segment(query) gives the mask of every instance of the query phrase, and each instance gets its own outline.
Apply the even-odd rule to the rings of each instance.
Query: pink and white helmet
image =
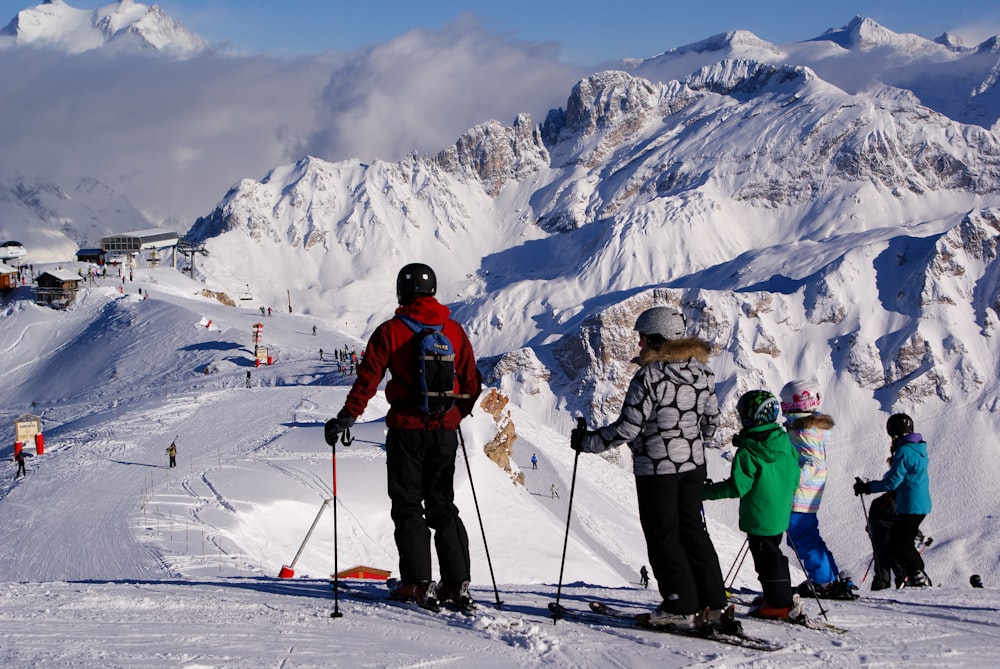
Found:
[[[818,409],[820,405],[820,395],[816,381],[797,380],[787,383],[781,390],[780,394],[782,414],[797,414],[810,413]]]

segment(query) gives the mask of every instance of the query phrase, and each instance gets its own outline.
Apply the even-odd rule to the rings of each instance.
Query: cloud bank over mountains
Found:
[[[96,178],[127,197],[154,223],[182,230],[213,207],[232,184],[245,177],[260,178],[271,168],[309,154],[332,162],[349,158],[397,160],[411,153],[436,153],[474,124],[493,117],[509,124],[523,110],[542,116],[584,72],[560,62],[552,45],[523,42],[487,32],[469,15],[438,31],[414,30],[391,41],[352,53],[329,52],[311,57],[288,59],[205,51],[184,59],[170,58],[155,50],[96,49],[71,54],[55,45],[0,48],[0,86],[5,93],[0,128],[0,151],[5,157],[0,184],[20,173],[25,181],[69,184],[82,177]]]

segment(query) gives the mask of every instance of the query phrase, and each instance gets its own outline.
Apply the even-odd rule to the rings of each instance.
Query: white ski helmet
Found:
[[[685,334],[686,326],[683,316],[676,310],[670,307],[655,307],[642,312],[637,319],[634,329],[642,335],[658,335],[666,340],[682,338]]]
[[[810,413],[820,408],[820,395],[817,382],[810,380],[797,380],[787,383],[780,392],[782,414],[801,414]]]

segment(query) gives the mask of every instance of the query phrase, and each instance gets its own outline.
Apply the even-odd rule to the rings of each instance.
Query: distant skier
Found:
[[[246,373],[246,386],[247,388],[251,388],[251,372],[249,369]]]
[[[536,454],[532,454],[531,461],[532,469],[537,470],[537,462],[538,462]]]
[[[323,350],[321,347],[319,350],[319,358],[322,362],[324,359],[324,355]]]
[[[552,499],[554,499],[559,498],[559,494],[557,486],[553,483],[550,488],[550,494]]]
[[[15,479],[19,478],[21,476],[26,476],[25,461],[25,454],[23,449],[16,452],[15,459],[17,463],[17,469]]]
[[[640,571],[640,583],[644,588],[648,588],[649,582],[649,574],[646,566],[642,564]]]
[[[317,327],[318,326],[314,325],[312,327],[312,332],[313,336],[316,336],[317,332]]]
[[[171,444],[167,447],[166,451],[169,457],[169,467],[172,468],[176,466],[176,459],[177,449],[175,443],[171,441]]]

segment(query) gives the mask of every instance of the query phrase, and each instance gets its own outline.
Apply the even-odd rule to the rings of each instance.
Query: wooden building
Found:
[[[71,304],[80,288],[81,276],[63,269],[45,271],[36,278],[36,301],[50,306],[62,308]]]
[[[16,268],[0,263],[0,291],[7,291],[17,286],[17,276],[18,272]]]

